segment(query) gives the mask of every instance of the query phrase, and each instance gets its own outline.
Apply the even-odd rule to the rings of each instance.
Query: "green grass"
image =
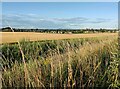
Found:
[[[81,87],[87,88],[91,87],[92,88],[99,87],[104,88],[102,87],[113,88],[119,88],[120,86],[120,70],[119,72],[118,68],[120,65],[120,60],[118,57],[118,46],[117,37],[105,37],[103,38],[89,38],[81,39],[61,40],[46,41],[38,42],[29,42],[24,41],[20,42],[20,45],[16,44],[6,44],[1,47],[2,51],[2,70],[3,68],[2,75],[2,82],[3,87],[42,87],[46,88],[51,87],[69,87],[74,88],[78,87],[83,88]]]

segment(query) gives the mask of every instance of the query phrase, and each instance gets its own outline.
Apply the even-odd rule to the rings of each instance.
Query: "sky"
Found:
[[[119,2],[119,0],[0,0],[3,2]]]
[[[117,28],[118,26],[118,3],[116,2],[3,2],[2,5],[2,27],[10,26],[16,28],[38,28],[57,29],[61,29],[59,28],[66,29],[73,29],[92,28],[106,28],[110,29]]]

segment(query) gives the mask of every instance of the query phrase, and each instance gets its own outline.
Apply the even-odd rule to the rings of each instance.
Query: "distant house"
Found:
[[[84,33],[89,33],[89,31],[85,31]]]
[[[72,32],[68,32],[68,34],[72,34]]]

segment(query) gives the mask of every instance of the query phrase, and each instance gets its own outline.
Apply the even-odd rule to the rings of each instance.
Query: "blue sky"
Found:
[[[67,29],[72,28],[78,29],[81,28],[117,28],[118,26],[118,3],[116,2],[30,2],[3,2],[2,5],[2,23],[3,27],[4,27],[9,25],[16,28],[69,28]]]
[[[119,2],[119,0],[0,0],[3,2]]]

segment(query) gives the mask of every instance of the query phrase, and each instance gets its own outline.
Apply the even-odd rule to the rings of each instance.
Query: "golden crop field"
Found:
[[[0,32],[0,33],[2,37],[2,42],[1,40],[0,44],[3,43],[12,43],[23,40],[23,39],[32,41],[45,40],[52,40],[63,39],[78,38],[82,38],[97,37],[112,36],[114,36],[118,34],[116,33],[98,33],[84,34],[59,34],[45,33],[30,32]]]
[[[1,33],[2,37],[3,43],[15,42],[24,38],[29,39],[35,42],[31,42],[27,41],[27,42],[23,41],[13,44],[4,44],[1,46],[2,54],[1,60],[2,76],[2,86],[5,87],[14,87],[12,86],[19,87],[44,87],[44,88],[51,87],[72,87],[74,88],[81,87],[85,89],[91,87],[91,88],[98,87],[103,88],[101,87],[112,88],[118,88],[120,85],[119,74],[120,76],[119,68],[120,64],[120,60],[118,57],[118,37],[117,33],[105,33],[83,34],[50,34],[46,33],[24,32],[3,32],[5,33]],[[66,40],[52,40],[54,39],[68,39]],[[45,40],[43,41],[34,41],[36,40]],[[79,39],[71,39],[73,38],[81,38]]]

